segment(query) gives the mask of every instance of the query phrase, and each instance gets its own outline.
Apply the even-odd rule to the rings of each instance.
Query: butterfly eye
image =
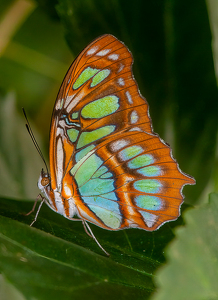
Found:
[[[49,178],[47,177],[43,177],[41,181],[41,185],[43,186],[47,186],[50,182]]]

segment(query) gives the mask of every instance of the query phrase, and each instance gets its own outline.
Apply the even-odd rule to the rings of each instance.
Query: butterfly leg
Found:
[[[42,195],[39,194],[36,199],[34,203],[32,209],[27,213],[23,215],[28,216],[29,215],[33,212],[34,212],[36,205],[39,199],[40,198],[41,200],[41,197],[38,197]]]
[[[85,231],[87,235],[91,237],[92,239],[92,236],[87,229],[86,225],[87,223],[83,220],[82,219],[82,223]]]
[[[30,225],[31,226],[34,224],[37,219],[38,215],[43,203],[44,203],[45,199],[45,198],[41,196],[41,195],[40,193],[37,197],[32,209],[29,213],[25,214],[28,215],[32,212],[34,211],[36,204],[38,200],[41,200],[41,202],[39,206],[34,219]]]
[[[83,225],[86,233],[91,237],[92,237],[97,244],[107,256],[110,256],[110,254],[103,248],[94,235],[90,227],[86,221],[84,220],[82,220]]]

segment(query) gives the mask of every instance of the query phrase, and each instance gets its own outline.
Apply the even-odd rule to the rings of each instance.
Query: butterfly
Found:
[[[94,40],[82,51],[69,68],[61,86],[55,103],[51,122],[49,155],[50,163],[50,174],[42,170],[38,182],[38,186],[43,195],[43,199],[51,209],[71,220],[81,220],[88,234],[92,236],[105,253],[108,254],[94,236],[87,222],[92,223],[104,229],[115,231],[130,228],[139,228],[152,232],[168,221],[176,220],[180,214],[180,207],[183,201],[182,189],[184,185],[196,184],[194,178],[182,172],[172,155],[170,147],[153,131],[152,124],[148,109],[148,104],[145,99],[140,93],[132,72],[133,56],[125,45],[112,35],[106,34]]]

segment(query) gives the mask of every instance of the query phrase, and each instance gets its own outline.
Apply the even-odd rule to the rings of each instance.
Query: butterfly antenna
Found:
[[[25,111],[24,108],[22,108],[23,112],[25,118],[27,123],[25,124],[28,132],[35,147],[37,151],[42,159],[44,163],[46,168],[47,174],[49,173],[48,170],[48,168],[45,160],[41,150],[37,142],[32,130],[29,122]]]

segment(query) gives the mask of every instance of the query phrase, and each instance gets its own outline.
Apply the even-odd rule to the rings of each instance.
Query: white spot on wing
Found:
[[[65,105],[66,111],[68,113],[72,112],[71,111],[78,103],[85,95],[85,92],[82,90],[81,90],[78,95],[74,98],[75,97],[71,97],[71,101],[67,103],[69,103],[68,107],[67,105]]]
[[[130,131],[144,131],[140,128],[138,127],[134,127],[129,130]]]
[[[66,182],[63,187],[64,191],[66,195],[66,196],[70,198],[72,195],[72,194],[71,190],[67,184]]]
[[[71,75],[68,80],[67,84],[69,84],[71,80]]]
[[[118,60],[119,56],[118,54],[112,54],[107,57],[111,60]]]
[[[137,122],[139,118],[139,117],[136,111],[132,111],[130,116],[131,120],[131,124],[133,124],[137,123]]]
[[[122,78],[118,78],[118,83],[120,86],[124,86],[125,84],[124,79]]]
[[[100,51],[95,55],[100,56],[104,56],[110,52],[112,50],[110,49],[105,49]]]
[[[130,91],[126,91],[127,101],[128,99],[129,104],[133,104],[132,98],[129,92]]]
[[[55,107],[56,110],[59,110],[61,101],[61,99],[58,99]]]
[[[64,99],[58,99],[56,104],[55,109],[57,110],[61,109],[63,105]]]
[[[67,96],[65,101],[64,105],[65,109],[72,100],[74,96],[73,95],[71,96]]]
[[[56,155],[57,167],[56,171],[57,181],[57,187],[60,191],[61,189],[61,187],[63,175],[63,167],[64,155],[62,141],[60,137],[59,137],[57,142]]]
[[[95,46],[93,47],[87,51],[87,55],[91,55],[95,53],[98,49],[98,46]]]
[[[120,139],[122,140],[117,140],[112,143],[111,144],[110,146],[112,151],[115,152],[116,152],[123,148],[129,144],[129,141],[128,140]]]
[[[122,71],[124,67],[125,66],[121,63],[120,62],[120,66],[118,70],[118,73]]]
[[[129,220],[128,221],[128,226],[131,228],[139,228],[139,225],[134,222],[135,221]]]
[[[62,121],[59,121],[59,126],[57,128],[56,132],[56,136],[60,135],[61,137],[64,133],[63,129],[66,125],[66,124],[64,120],[60,120]]]
[[[144,211],[142,212],[141,210],[140,212],[142,215],[144,220],[148,227],[152,227],[155,223],[158,217],[158,216],[155,215]]]

